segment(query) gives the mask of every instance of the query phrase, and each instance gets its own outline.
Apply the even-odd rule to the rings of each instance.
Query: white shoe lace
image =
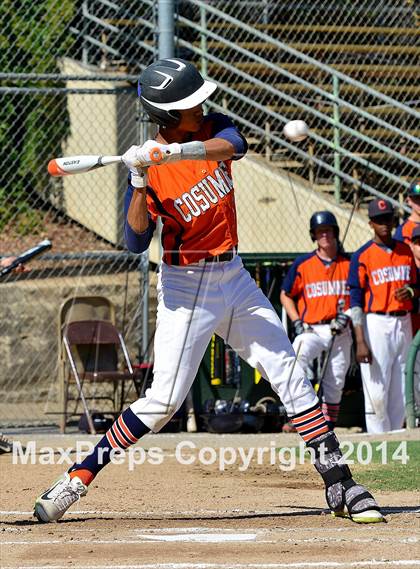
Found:
[[[68,480],[65,485],[59,484],[52,490],[49,497],[54,503],[60,511],[69,507],[75,502],[80,499],[83,489],[79,483],[79,488],[74,488],[72,484],[71,480]]]

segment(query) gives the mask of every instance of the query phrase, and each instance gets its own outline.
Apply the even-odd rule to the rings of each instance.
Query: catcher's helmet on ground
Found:
[[[213,93],[217,86],[212,82],[204,80],[194,65],[182,59],[176,58],[159,60],[148,67],[141,73],[138,84],[138,92],[142,105],[152,121],[162,126],[177,126],[180,118],[179,110],[191,109],[202,103]]]
[[[337,220],[335,216],[331,212],[327,211],[318,211],[313,214],[310,219],[310,235],[313,241],[315,240],[315,229],[322,225],[330,226],[334,228],[336,238],[339,239],[339,228]]]

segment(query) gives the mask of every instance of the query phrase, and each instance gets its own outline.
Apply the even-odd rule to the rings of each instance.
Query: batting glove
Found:
[[[350,320],[350,318],[347,314],[343,313],[338,313],[335,318],[331,321],[330,326],[330,327],[332,334],[339,335],[342,333],[347,326]]]
[[[292,322],[292,323],[295,335],[299,335],[305,332],[304,324],[303,323],[301,319],[298,319]]]
[[[181,145],[177,143],[173,143],[167,145],[159,143],[153,140],[148,140],[140,147],[136,148],[135,154],[137,162],[136,166],[141,167],[145,167],[177,161],[181,159]]]
[[[140,146],[132,145],[122,156],[122,160],[125,165],[131,170],[135,169],[136,167],[140,165],[138,160],[137,157],[137,150],[141,148]]]

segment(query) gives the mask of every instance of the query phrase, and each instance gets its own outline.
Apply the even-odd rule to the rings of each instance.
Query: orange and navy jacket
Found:
[[[231,168],[232,159],[219,162],[210,160],[185,160],[172,163],[148,167],[147,203],[149,220],[149,228],[143,234],[136,234],[127,223],[127,211],[134,191],[130,183],[128,187],[125,200],[125,235],[128,248],[132,251],[138,253],[145,251],[149,245],[159,216],[162,220],[162,244],[164,252],[163,261],[168,264],[189,265],[209,256],[218,255],[238,245],[236,213]],[[246,153],[247,143],[228,117],[222,114],[215,113],[206,116],[199,131],[193,135],[193,139],[204,141],[213,138],[223,138],[230,141],[235,149],[234,159],[239,159]]]
[[[394,240],[392,248],[390,249],[380,245],[371,240],[354,253],[351,260],[349,280],[351,307],[362,307],[366,313],[402,311],[411,311],[413,306],[412,300],[400,301],[395,298],[395,291],[405,285],[417,286],[417,270],[410,247],[406,244]]]
[[[337,308],[339,300],[344,300],[344,310],[348,310],[350,303],[347,283],[350,262],[349,257],[344,253],[339,253],[333,262],[328,263],[320,258],[316,251],[297,257],[282,283],[282,290],[297,302],[297,309],[301,320],[309,324],[313,324],[331,320],[337,315]]]
[[[412,235],[414,230],[420,223],[408,219],[398,226],[395,232],[393,237],[398,241],[409,243],[412,239]]]

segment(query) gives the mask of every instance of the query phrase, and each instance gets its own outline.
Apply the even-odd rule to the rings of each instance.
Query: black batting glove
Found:
[[[299,335],[305,332],[304,324],[303,323],[301,319],[298,319],[292,322],[292,323],[295,335]]]
[[[340,335],[344,330],[346,328],[350,321],[350,317],[344,313],[338,313],[335,318],[331,321],[330,326],[331,331],[333,335]]]

